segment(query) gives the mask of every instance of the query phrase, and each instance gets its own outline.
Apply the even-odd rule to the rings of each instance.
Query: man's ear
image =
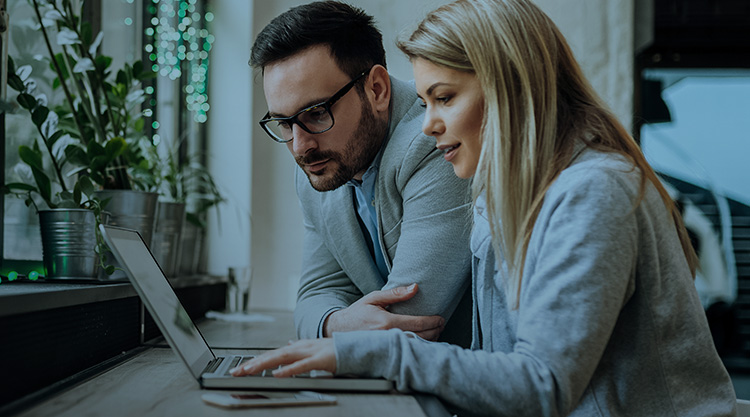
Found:
[[[391,95],[391,85],[389,76],[386,68],[381,65],[375,65],[371,70],[365,85],[365,91],[374,111],[378,113],[387,112],[389,108]]]

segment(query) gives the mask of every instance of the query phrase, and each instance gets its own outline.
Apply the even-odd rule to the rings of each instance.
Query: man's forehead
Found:
[[[278,115],[291,115],[302,109],[326,100],[348,81],[348,77],[338,66],[326,50],[312,50],[308,49],[283,60],[268,65],[264,68],[263,77],[264,92],[270,113]]]

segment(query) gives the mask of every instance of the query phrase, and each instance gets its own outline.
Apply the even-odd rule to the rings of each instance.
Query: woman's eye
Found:
[[[450,96],[440,96],[442,97],[437,97],[436,100],[437,101],[444,104],[448,102],[451,98]]]

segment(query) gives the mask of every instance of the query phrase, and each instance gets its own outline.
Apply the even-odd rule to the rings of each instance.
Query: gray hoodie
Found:
[[[395,381],[398,389],[434,393],[462,415],[529,416],[735,416],[735,395],[729,376],[717,354],[670,214],[655,188],[648,182],[643,200],[638,204],[640,173],[620,156],[586,150],[562,173],[548,191],[530,239],[518,309],[510,308],[505,288],[503,262],[495,262],[483,200],[476,203],[471,245],[473,257],[474,326],[472,351],[446,344],[429,342],[399,330],[343,333],[334,334],[338,373],[380,376]]]

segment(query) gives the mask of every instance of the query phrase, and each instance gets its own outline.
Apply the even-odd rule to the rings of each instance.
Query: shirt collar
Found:
[[[362,177],[361,181],[354,179],[349,180],[346,185],[356,188],[362,188],[366,184],[373,184],[377,176],[382,158],[383,153],[389,138],[387,136],[384,140],[378,153],[371,164],[365,172]]]

